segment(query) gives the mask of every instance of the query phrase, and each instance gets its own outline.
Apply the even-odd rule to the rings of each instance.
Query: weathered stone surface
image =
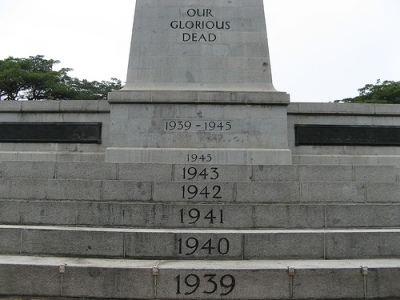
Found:
[[[332,266],[331,269],[309,268],[296,270],[296,274],[293,281],[293,299],[310,299],[314,298],[321,299],[360,299],[364,298],[364,280],[361,274],[360,268],[355,267],[351,268],[341,267],[339,263],[335,266]]]
[[[17,296],[19,297],[23,295],[36,296],[61,296],[61,275],[58,270],[58,266],[38,265],[6,264],[2,261],[0,264],[0,295]]]
[[[400,256],[400,241],[399,237],[400,231],[399,229],[387,229],[385,230],[381,229],[359,230],[351,230],[333,231],[327,231],[326,236],[326,259],[345,259],[368,258],[392,258]]]
[[[363,204],[359,205],[328,205],[326,208],[326,226],[329,228],[358,228],[363,227],[368,228],[382,228],[387,227],[396,228],[400,227],[400,221],[399,217],[400,211],[400,206],[395,204],[381,204],[377,205],[367,204]]]
[[[304,228],[323,228],[325,225],[325,210],[324,206],[318,205],[300,205],[291,204],[287,205],[254,205],[254,218],[255,228],[295,228],[299,229]]]
[[[357,203],[366,201],[365,190],[365,186],[363,183],[353,182],[315,182],[301,183],[301,190],[300,201],[309,203],[324,202],[336,202]]]
[[[63,277],[62,296],[74,297],[109,298],[116,299],[120,298],[137,299],[152,299],[154,294],[153,277],[151,271],[151,264],[147,262],[134,261],[134,262],[128,260],[122,261],[103,260],[101,264],[89,259],[82,259],[66,265],[66,270]]]
[[[296,231],[274,231],[254,231],[245,235],[244,238],[244,247],[245,259],[320,259],[324,258],[324,236],[323,232],[310,232],[298,230]]]
[[[88,230],[53,228],[42,228],[39,227],[22,230],[21,244],[21,253],[29,255],[44,255],[67,256],[94,257],[123,257],[123,234],[119,232],[107,230]]]
[[[153,1],[137,1],[136,7],[127,80],[124,90],[128,92],[137,91],[142,101],[170,101],[169,99],[179,100],[181,97],[172,95],[180,90],[189,91],[199,90],[217,92],[263,92],[276,92],[272,85],[268,46],[267,44],[265,19],[262,1],[254,1],[250,3],[244,3],[240,0],[235,0],[228,3],[221,0],[211,2],[197,1],[188,3],[181,0],[163,2]],[[184,97],[186,101],[195,102],[199,101],[198,97],[191,99],[190,94],[186,93]],[[119,96],[119,92],[112,92],[108,98],[113,100]],[[134,99],[132,93],[124,99]],[[155,90],[163,91],[159,93],[151,93]],[[207,96],[214,100],[216,96]]]
[[[237,202],[246,202],[251,203],[251,202],[274,203],[298,203],[300,199],[300,190],[299,183],[295,182],[258,182],[254,183],[237,183]]]

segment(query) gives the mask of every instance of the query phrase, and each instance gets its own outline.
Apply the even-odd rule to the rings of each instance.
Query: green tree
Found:
[[[74,97],[75,99],[92,100],[106,100],[108,92],[113,90],[117,90],[122,88],[122,83],[119,79],[111,78],[111,81],[100,81],[102,82],[95,81],[81,80],[74,78],[71,85],[75,93]]]
[[[10,57],[4,60],[0,60],[0,99],[11,100],[17,100],[21,92],[27,87],[26,85],[25,78],[27,70],[27,66],[24,60],[16,58]]]
[[[341,100],[337,100],[334,102],[351,103],[367,103],[390,104],[400,104],[400,81],[383,81],[377,80],[376,84],[367,84],[362,88],[359,89],[359,95],[353,98],[346,98]]]
[[[28,71],[25,75],[25,80],[27,88],[24,96],[29,100],[40,100],[47,99],[51,100],[56,99],[66,99],[61,95],[56,95],[54,92],[55,90],[59,92],[62,90],[68,94],[68,86],[64,86],[69,82],[70,79],[67,73],[73,69],[67,68],[63,68],[57,71],[54,70],[54,66],[60,62],[58,60],[46,59],[40,55],[34,56],[36,57],[31,56],[27,59]]]
[[[27,58],[16,58],[10,57],[4,60],[0,60],[0,100],[17,100],[21,99],[36,100],[41,100],[45,99],[52,100],[73,100],[77,99],[86,100],[98,100],[107,99],[107,94],[109,91],[122,88],[122,84],[120,80],[113,78],[109,81],[95,81],[81,80],[77,78],[71,78],[67,73],[73,69],[67,68],[62,68],[58,70],[54,70],[54,66],[60,62],[58,60],[46,59],[42,55],[38,55]]]

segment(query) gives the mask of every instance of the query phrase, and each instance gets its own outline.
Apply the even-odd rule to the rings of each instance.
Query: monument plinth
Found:
[[[111,92],[108,99],[111,104],[111,144],[106,153],[106,160],[110,162],[175,163],[204,163],[208,162],[226,164],[291,164],[291,155],[287,143],[287,124],[286,107],[289,102],[289,95],[275,90],[272,81],[263,2],[259,1],[226,0],[208,1],[183,1],[137,0],[126,86],[122,90]],[[194,159],[190,157],[211,157],[211,161]]]

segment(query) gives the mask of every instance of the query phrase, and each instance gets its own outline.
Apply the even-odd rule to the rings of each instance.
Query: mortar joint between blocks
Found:
[[[53,179],[57,179],[58,177],[58,168],[59,164],[57,161],[54,165],[54,168]]]

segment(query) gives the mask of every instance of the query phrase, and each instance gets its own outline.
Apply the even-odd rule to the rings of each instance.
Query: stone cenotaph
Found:
[[[126,86],[121,90],[108,93],[111,106],[110,145],[106,151],[106,161],[120,163],[179,163],[202,164],[207,163],[245,165],[277,164],[282,165],[291,164],[291,152],[288,148],[287,129],[287,107],[290,95],[277,91],[273,87],[263,4],[262,0],[171,0],[167,1],[153,0],[137,0],[134,21]]]

